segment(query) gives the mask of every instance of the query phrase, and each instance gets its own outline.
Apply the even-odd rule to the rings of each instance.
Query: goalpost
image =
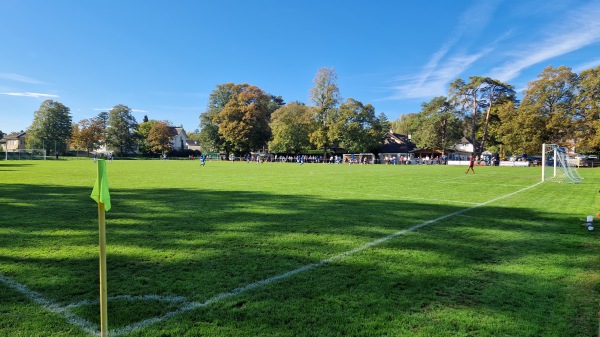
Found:
[[[5,160],[46,160],[46,151],[43,149],[19,149],[11,151],[5,151]]]
[[[581,182],[583,179],[577,171],[577,159],[568,157],[566,148],[553,144],[542,144],[542,181],[547,181],[577,183]]]

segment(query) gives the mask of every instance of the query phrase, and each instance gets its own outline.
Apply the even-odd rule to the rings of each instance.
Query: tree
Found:
[[[477,153],[478,156],[481,156],[485,148],[486,141],[488,140],[488,131],[493,109],[497,103],[501,104],[503,102],[516,100],[515,95],[514,87],[497,80],[487,77],[483,79],[483,85],[481,92],[480,102],[482,102],[486,110],[486,115],[484,124],[484,128],[479,150]]]
[[[498,106],[497,112],[501,122],[498,127],[497,131],[504,146],[506,152],[519,154],[524,153],[537,153],[541,150],[541,146],[544,142],[544,121],[536,115],[535,111],[531,111],[527,108],[520,108],[515,101],[508,101]]]
[[[72,119],[70,113],[70,109],[61,103],[50,100],[45,100],[41,104],[39,109],[35,112],[33,121],[27,132],[28,133],[27,144],[28,148],[52,148],[54,145],[54,151],[64,153],[67,149],[67,143],[71,136],[72,130]]]
[[[189,140],[200,142],[201,140],[200,134],[200,130],[198,129],[193,130],[195,131],[187,131],[186,134],[186,138]]]
[[[103,129],[102,134],[100,146],[105,145],[107,144],[108,134],[108,127],[109,113],[105,111],[98,113],[98,115],[94,118],[99,121],[102,128]]]
[[[270,152],[279,153],[299,153],[306,149],[310,146],[309,135],[313,125],[311,121],[310,109],[305,104],[297,102],[292,102],[278,109],[272,114],[270,126],[273,134],[273,139],[268,144]]]
[[[430,102],[422,104],[422,111],[418,114],[413,124],[415,132],[412,138],[418,148],[437,149],[446,149],[456,142],[461,137],[461,130],[460,121],[455,110],[454,105],[443,96],[432,98]]]
[[[122,154],[133,151],[135,150],[136,140],[137,142],[136,135],[137,122],[131,112],[131,109],[124,105],[120,104],[113,107],[109,112],[108,127],[108,137],[107,141],[110,146],[118,149],[118,152]]]
[[[562,66],[558,68],[548,66],[543,70],[542,74],[538,75],[538,79],[528,83],[527,88],[524,92],[523,100],[519,107],[522,113],[531,114],[534,118],[539,118],[544,131],[542,139],[543,143],[555,143],[564,146],[568,146],[570,141],[574,138],[576,128],[574,108],[574,98],[578,83],[577,75],[572,72],[570,68]]]
[[[152,151],[159,153],[166,153],[172,149],[172,145],[171,140],[175,134],[172,127],[170,127],[170,123],[167,121],[155,121],[151,127],[147,137],[147,141],[149,146]]]
[[[200,115],[200,137],[203,148],[210,149],[211,152],[224,150],[228,152],[227,144],[221,136],[219,132],[219,126],[215,119],[220,112],[224,109],[226,104],[232,99],[232,96],[239,93],[240,87],[232,83],[218,85],[217,88],[210,94],[207,106],[207,110]]]
[[[85,149],[88,153],[100,147],[102,143],[103,132],[102,121],[93,117],[92,119],[85,119],[74,125],[73,130],[72,138],[73,142],[78,148]]]
[[[463,132],[470,135],[471,140],[475,145],[480,135],[481,139],[479,148],[474,148],[475,154],[480,156],[483,153],[488,136],[489,125],[493,114],[495,105],[510,100],[514,100],[515,93],[513,87],[500,81],[488,77],[472,76],[467,84],[461,79],[457,79],[450,84],[450,101],[457,105],[463,113],[465,125]],[[479,121],[479,116],[485,110],[485,119]],[[484,132],[480,133],[478,131],[482,127]]]
[[[338,121],[337,117],[337,107],[341,99],[337,82],[337,75],[334,68],[320,68],[313,81],[315,85],[311,90],[310,95],[310,99],[314,105],[313,112],[313,119],[315,126],[314,130],[310,135],[310,141],[318,148],[322,148],[326,157],[327,148],[337,141],[336,137],[337,133],[334,127]]]
[[[237,85],[235,89],[238,93],[232,95],[230,101],[226,103],[224,108],[218,114],[213,121],[217,123],[219,135],[224,139],[234,152],[241,154],[266,147],[267,143],[271,136],[271,131],[269,125],[271,112],[269,108],[269,104],[271,96],[267,94],[260,88],[246,84]]]
[[[462,107],[461,109],[466,117],[470,113],[470,117],[469,119],[471,123],[469,130],[471,134],[471,141],[475,142],[476,138],[476,121],[481,108],[481,104],[479,100],[479,92],[484,81],[484,77],[475,76],[471,76],[469,83],[465,83],[461,78],[457,79],[450,84],[450,101]]]
[[[139,141],[138,144],[140,153],[147,155],[153,152],[152,148],[148,141],[148,137],[151,130],[154,125],[157,121],[155,120],[149,120],[138,125],[137,132],[138,137]]]
[[[350,152],[376,152],[381,147],[383,138],[385,134],[389,129],[389,124],[386,117],[382,114],[377,118],[375,114],[375,108],[370,104],[364,105],[359,101],[349,98],[339,106],[338,115],[338,121],[335,126],[336,131],[343,147]]]
[[[414,129],[412,127],[413,122],[417,117],[417,113],[405,113],[407,114],[402,114],[399,118],[395,120],[390,122],[390,126],[392,131],[399,134],[406,135],[411,135],[414,133]]]
[[[586,153],[596,153],[600,152],[600,65],[595,68],[588,69],[581,72],[579,76],[579,89],[575,98],[575,107],[577,112],[576,133],[578,141],[576,145],[577,150]]]

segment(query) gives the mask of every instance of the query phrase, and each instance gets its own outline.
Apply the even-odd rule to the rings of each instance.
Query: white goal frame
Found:
[[[566,148],[553,144],[542,144],[542,182],[547,181],[578,183],[582,181],[583,179],[577,171],[577,160],[568,158],[567,152]],[[548,166],[548,159],[552,159],[552,165]]]
[[[46,160],[46,149],[17,149],[15,150],[5,151],[5,160]]]

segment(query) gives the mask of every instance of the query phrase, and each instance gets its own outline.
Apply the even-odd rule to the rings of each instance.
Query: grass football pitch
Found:
[[[582,225],[586,216],[600,213],[600,169],[579,169],[584,181],[579,184],[540,183],[540,168],[496,167],[475,167],[476,174],[464,174],[466,167],[432,166],[351,165],[208,162],[203,168],[197,160],[117,160],[107,165],[112,207],[106,214],[108,277],[108,314],[109,336],[595,336],[598,331],[598,309],[600,297],[600,225],[592,232]],[[0,161],[0,336],[98,336],[99,323],[98,226],[97,206],[90,196],[96,177],[96,165],[90,160]]]

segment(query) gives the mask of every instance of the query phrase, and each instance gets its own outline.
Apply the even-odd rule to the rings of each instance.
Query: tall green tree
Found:
[[[95,117],[94,118],[99,121],[101,126],[103,130],[101,140],[100,146],[105,145],[107,144],[108,136],[108,129],[109,113],[105,111],[102,111]]]
[[[292,102],[278,109],[272,114],[270,126],[273,134],[273,138],[269,143],[269,151],[276,153],[299,153],[309,148],[310,144],[309,135],[313,126],[311,119],[310,108],[302,103],[296,102]]]
[[[450,91],[449,100],[455,104],[463,114],[463,134],[470,134],[471,141],[475,144],[479,143],[479,147],[474,148],[474,153],[481,156],[489,139],[489,125],[493,118],[495,110],[495,106],[509,100],[515,100],[515,95],[514,88],[510,85],[489,77],[471,76],[467,84],[461,79],[457,79],[450,84]],[[479,117],[484,114],[484,118]]]
[[[483,86],[480,92],[481,93],[480,102],[482,102],[485,109],[485,117],[483,127],[483,133],[480,144],[479,150],[477,151],[477,155],[481,156],[487,144],[489,134],[488,132],[493,113],[497,104],[501,104],[508,101],[516,101],[514,87],[510,85],[497,80],[487,77],[483,79]]]
[[[210,94],[205,112],[201,113],[200,118],[200,136],[202,147],[208,151],[224,151],[229,152],[227,144],[219,132],[219,127],[218,123],[215,119],[231,99],[240,92],[241,88],[233,83],[227,83],[216,86],[218,87]]]
[[[136,120],[132,113],[131,109],[124,105],[120,104],[115,106],[109,111],[108,128],[108,137],[107,141],[108,145],[118,150],[121,155],[136,150],[137,140],[136,134],[137,124]]]
[[[574,138],[576,129],[575,116],[574,99],[578,84],[578,78],[576,74],[572,72],[570,68],[562,66],[555,68],[548,65],[535,81],[529,82],[525,91],[520,107],[521,113],[531,114],[534,118],[539,118],[544,126],[543,142],[548,143],[555,143],[564,146],[568,146],[570,141]]]
[[[39,109],[34,112],[34,119],[27,131],[28,134],[27,143],[28,148],[43,148],[63,153],[67,150],[67,144],[72,132],[72,119],[69,108],[58,102],[51,100],[45,100],[41,104]]]
[[[313,81],[315,85],[310,92],[310,99],[313,104],[313,119],[315,126],[314,130],[310,135],[310,141],[318,148],[322,148],[324,152],[323,155],[326,156],[326,150],[338,140],[336,137],[338,133],[334,126],[338,123],[338,112],[337,108],[341,100],[339,89],[337,85],[337,75],[334,68],[320,68]]]
[[[443,151],[459,140],[462,134],[461,124],[454,106],[445,96],[434,97],[430,102],[422,103],[422,109],[415,120],[413,125],[415,132],[412,138],[418,148],[439,149]]]
[[[472,142],[476,142],[476,134],[478,118],[481,112],[483,105],[480,99],[481,92],[485,82],[485,78],[478,76],[471,76],[468,84],[459,78],[454,81],[450,84],[449,95],[449,100],[458,106],[463,113],[464,120],[471,123],[465,125],[465,134],[469,134]]]
[[[390,122],[390,126],[393,132],[404,135],[411,135],[414,133],[413,122],[417,117],[417,113],[404,113],[397,119]]]
[[[508,101],[498,106],[497,112],[501,122],[498,127],[497,131],[504,146],[506,153],[514,153],[518,154],[525,153],[539,153],[541,150],[541,145],[544,141],[545,127],[543,119],[538,116],[535,112],[525,108],[520,108],[516,102],[512,101]]]
[[[576,145],[576,151],[586,153],[596,153],[600,152],[600,66],[582,71],[579,75],[579,85],[574,105],[577,111],[576,132],[576,137],[578,141]]]
[[[147,142],[151,150],[157,153],[166,153],[171,150],[172,150],[173,146],[171,140],[175,135],[173,129],[168,121],[155,121],[152,125],[147,137]]]
[[[271,130],[269,126],[271,112],[269,104],[272,97],[259,88],[246,84],[242,84],[235,87],[238,93],[231,96],[229,101],[213,120],[218,126],[218,130],[219,134],[226,142],[236,154],[248,153],[253,150],[259,150],[265,148],[269,139],[271,138]]]
[[[338,133],[336,138],[340,139],[342,147],[351,152],[376,152],[381,146],[385,134],[389,129],[389,123],[385,115],[381,114],[378,116],[375,115],[375,108],[370,104],[364,105],[362,102],[349,98],[339,106],[338,113],[338,120],[335,128]]]
[[[139,150],[141,154],[147,155],[153,153],[152,147],[148,141],[148,137],[151,130],[154,125],[158,121],[154,120],[147,120],[147,121],[140,123],[136,131],[138,136],[138,140]]]

